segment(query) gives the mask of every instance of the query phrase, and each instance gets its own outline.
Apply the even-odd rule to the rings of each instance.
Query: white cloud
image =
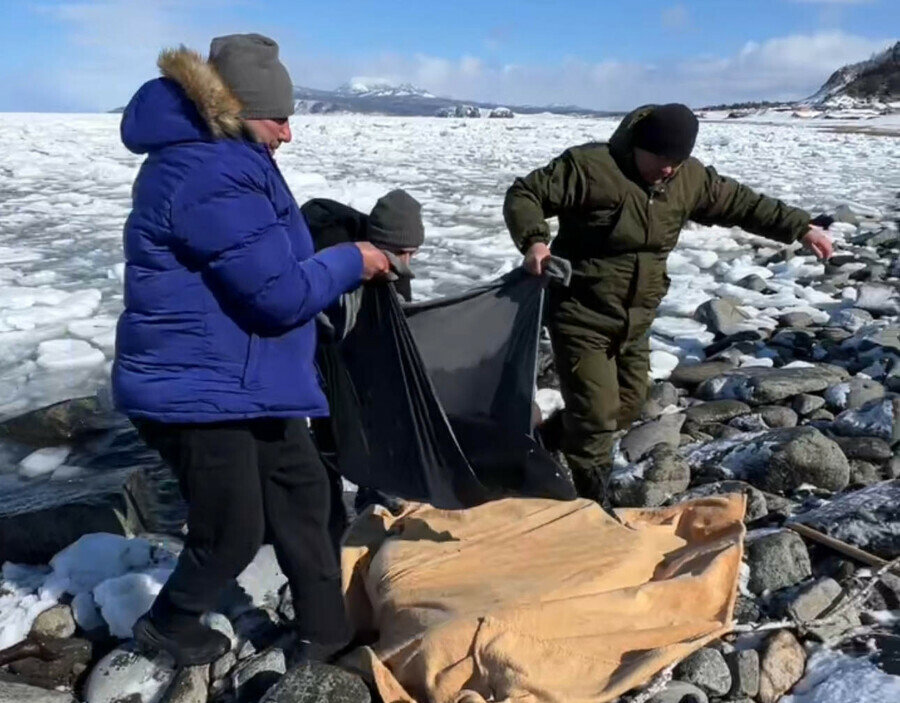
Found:
[[[305,48],[309,44],[289,26],[261,23],[250,29],[220,20],[222,3],[231,4],[250,0],[159,0],[143,3],[126,0],[79,0],[42,9],[64,28],[67,39],[59,54],[67,60],[48,60],[28,75],[0,76],[7,86],[0,109],[61,109],[106,110],[124,104],[140,83],[156,75],[155,60],[161,48],[183,43],[205,53],[211,36],[238,31],[258,31],[277,38],[295,84],[331,89],[355,76],[379,76],[392,83],[410,82],[439,95],[509,104],[573,104],[600,109],[623,110],[645,102],[678,100],[694,105],[757,99],[795,99],[811,95],[839,66],[866,58],[891,43],[889,39],[876,40],[836,31],[782,37],[747,43],[731,54],[652,62],[616,58],[594,63],[570,56],[552,64],[501,64],[487,57],[468,54],[458,58],[390,53],[358,57],[312,54]],[[689,21],[676,4],[665,17],[676,24]]]

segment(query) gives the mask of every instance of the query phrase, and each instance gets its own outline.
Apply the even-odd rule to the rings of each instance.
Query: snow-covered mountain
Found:
[[[409,97],[433,98],[437,97],[423,89],[417,87],[409,83],[403,83],[398,86],[383,82],[376,82],[370,83],[366,81],[355,80],[340,86],[335,93],[344,97],[375,97],[386,98]]]
[[[893,46],[865,61],[843,67],[834,72],[819,90],[804,103],[819,105],[832,104],[847,107],[852,103],[878,103],[885,104],[900,101],[900,41]]]
[[[372,114],[410,116],[463,116],[490,115],[496,108],[507,107],[514,113],[524,114],[549,113],[563,115],[594,116],[607,116],[614,113],[586,109],[575,106],[517,106],[457,99],[437,96],[424,89],[407,83],[396,85],[358,80],[347,83],[332,91],[295,86],[294,93],[297,114]]]

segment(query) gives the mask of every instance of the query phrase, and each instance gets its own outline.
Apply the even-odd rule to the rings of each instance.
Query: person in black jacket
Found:
[[[368,215],[349,206],[330,199],[318,198],[307,201],[301,208],[314,242],[316,251],[346,242],[368,242],[388,253],[395,270],[402,272],[394,281],[395,290],[404,301],[412,302],[411,275],[408,270],[410,259],[425,241],[420,203],[402,189],[396,189],[381,197]],[[328,469],[331,486],[331,515],[329,528],[337,550],[349,517],[343,502],[343,484],[336,458],[336,441],[332,423],[326,419],[316,419],[312,425],[317,444]],[[334,362],[338,344],[352,327],[361,290],[344,297],[321,317],[317,361],[320,365]],[[373,488],[358,486],[354,509],[358,514],[369,505],[378,503],[396,512],[402,504],[399,500]],[[331,408],[335,406],[339,390],[326,385],[325,391]]]

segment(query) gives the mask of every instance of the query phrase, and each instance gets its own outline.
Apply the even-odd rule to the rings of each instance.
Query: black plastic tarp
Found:
[[[464,508],[509,495],[572,499],[576,493],[561,467],[532,439],[532,404],[545,280],[518,271],[456,297],[403,307],[388,284],[366,287],[354,327],[343,340],[320,355],[320,367],[330,400],[339,471],[350,481],[411,500],[425,501],[444,509]]]

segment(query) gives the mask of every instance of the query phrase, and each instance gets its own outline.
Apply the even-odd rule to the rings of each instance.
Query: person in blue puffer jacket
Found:
[[[292,139],[288,118],[293,112],[292,84],[272,39],[247,33],[213,39],[208,60],[185,48],[163,51],[158,62],[162,76],[143,84],[128,104],[121,119],[121,139],[132,152],[147,155],[132,189],[133,207],[124,229],[125,269],[124,309],[118,324],[112,387],[117,407],[131,419],[148,445],[157,449],[176,474],[189,507],[187,541],[175,569],[149,611],[134,625],[134,637],[145,646],[168,652],[182,666],[210,663],[229,650],[229,638],[201,624],[200,615],[215,608],[224,589],[251,561],[266,538],[270,540],[292,591],[298,640],[309,649],[343,645],[349,637],[341,591],[340,571],[328,534],[329,483],[309,432],[309,419],[327,416],[328,408],[315,370],[316,316],[365,281],[385,276],[390,266],[384,253],[368,243],[344,244],[315,252],[308,228],[272,155],[279,145]]]

